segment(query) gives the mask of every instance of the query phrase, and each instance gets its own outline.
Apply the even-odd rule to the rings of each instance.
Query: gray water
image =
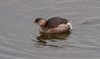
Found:
[[[99,59],[100,57],[100,0],[0,0],[0,59]],[[37,25],[32,25],[32,21],[33,22],[35,18],[42,17],[46,18],[46,19],[57,16],[68,19],[72,21],[73,30],[71,33],[53,34],[45,34],[39,33],[39,26]]]

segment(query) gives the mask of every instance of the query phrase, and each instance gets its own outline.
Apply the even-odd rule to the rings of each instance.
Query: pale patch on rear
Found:
[[[62,24],[60,25],[55,29],[63,30],[67,30],[69,27],[70,26],[66,24]]]
[[[72,29],[72,27],[71,22],[70,20],[67,24],[69,25],[70,29],[71,31]]]
[[[51,30],[54,32],[58,33],[62,32],[66,32],[69,31],[69,25],[67,24],[62,24],[57,27]]]

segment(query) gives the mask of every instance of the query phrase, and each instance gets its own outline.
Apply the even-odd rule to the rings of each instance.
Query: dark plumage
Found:
[[[38,23],[41,19],[44,19],[42,18],[38,18],[34,21]]]
[[[57,27],[61,24],[67,24],[68,22],[68,20],[58,17],[54,17],[49,19],[48,20],[46,26],[48,28],[53,28]]]
[[[69,20],[58,17],[53,17],[47,20],[43,18],[38,18],[34,21],[33,25],[34,23],[38,23],[40,26],[40,32],[47,33],[59,33],[69,31],[72,29],[71,25],[69,21]]]

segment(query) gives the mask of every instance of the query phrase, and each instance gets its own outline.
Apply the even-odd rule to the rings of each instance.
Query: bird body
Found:
[[[38,18],[32,23],[35,24],[33,23],[38,23],[40,26],[40,32],[47,33],[60,33],[70,31],[72,30],[72,27],[69,20],[58,17],[53,17],[47,20],[43,18]]]

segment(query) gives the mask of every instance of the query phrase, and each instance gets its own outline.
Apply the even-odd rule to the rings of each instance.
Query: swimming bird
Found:
[[[53,17],[47,20],[44,18],[36,18],[34,22],[31,24],[38,24],[40,27],[40,32],[45,33],[60,33],[67,32],[72,30],[72,26],[70,21],[66,19],[58,17]]]

